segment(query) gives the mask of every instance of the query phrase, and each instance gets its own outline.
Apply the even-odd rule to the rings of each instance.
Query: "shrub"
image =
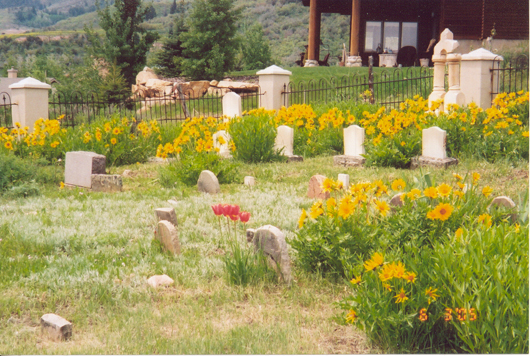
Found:
[[[263,109],[251,110],[247,115],[233,119],[228,130],[235,148],[234,154],[234,158],[249,163],[267,162],[284,160],[284,158],[280,153],[274,149],[274,145],[277,133],[269,112]]]
[[[276,273],[268,265],[267,258],[261,251],[255,252],[250,247],[241,247],[237,241],[235,242],[231,241],[229,245],[230,249],[224,257],[223,260],[227,281],[231,284],[244,286],[250,284],[257,284],[263,282],[274,282],[276,279]]]
[[[166,187],[173,187],[176,182],[181,182],[189,186],[196,185],[201,172],[204,170],[212,171],[218,179],[220,184],[225,184],[237,181],[239,177],[238,172],[239,164],[230,160],[221,158],[215,153],[209,153],[204,152],[191,155],[185,155],[180,160],[176,160],[159,169],[160,183]]]
[[[15,156],[11,154],[0,154],[0,192],[4,191],[10,188],[34,179],[36,172],[36,165],[32,162]]]

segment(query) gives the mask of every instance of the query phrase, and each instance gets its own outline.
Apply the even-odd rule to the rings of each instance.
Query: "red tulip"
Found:
[[[239,215],[230,215],[229,217],[232,221],[236,221],[239,220]]]
[[[215,215],[218,216],[223,215],[223,208],[222,204],[218,204],[216,205],[212,205],[211,207]]]
[[[249,221],[251,214],[248,212],[243,211],[239,212],[239,218],[241,222],[246,223]]]
[[[222,204],[222,208],[221,210],[223,215],[227,217],[229,217],[231,208],[231,205],[227,204]]]
[[[231,205],[230,208],[230,215],[233,216],[238,216],[240,211],[240,207],[237,205]]]

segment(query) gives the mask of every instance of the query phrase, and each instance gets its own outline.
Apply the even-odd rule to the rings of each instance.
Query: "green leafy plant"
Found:
[[[239,164],[231,160],[223,159],[215,153],[202,152],[198,153],[185,155],[181,159],[173,161],[159,169],[160,183],[166,187],[173,187],[176,181],[181,182],[189,186],[196,185],[201,172],[204,170],[208,170],[214,173],[218,179],[220,184],[227,184],[237,181],[239,177],[238,170]]]
[[[280,161],[285,159],[274,147],[275,140],[277,133],[275,127],[271,121],[271,116],[264,110],[258,109],[252,111],[247,115],[233,119],[230,124],[228,131],[235,146],[235,150],[233,154],[236,159],[249,163]]]

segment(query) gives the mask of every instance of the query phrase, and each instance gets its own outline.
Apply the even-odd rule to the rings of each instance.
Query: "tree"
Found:
[[[184,74],[194,79],[221,79],[225,73],[233,68],[234,60],[238,45],[236,38],[236,24],[239,14],[233,7],[233,0],[194,0],[189,17],[188,32],[182,34],[184,53],[185,57],[183,61]]]
[[[177,5],[176,0],[173,0],[173,2],[170,8],[170,14],[175,14],[177,10]]]
[[[182,63],[184,59],[183,49],[184,50],[181,37],[187,31],[182,14],[175,19],[175,23],[168,36],[163,42],[163,46],[161,50],[155,54],[153,61],[156,67],[155,68],[158,74],[167,77],[176,77],[182,75]]]
[[[157,15],[155,8],[154,9],[153,5],[151,5],[147,7],[148,10],[146,15],[145,20],[148,20],[147,21],[155,18]]]
[[[105,31],[105,35],[102,39],[97,35],[93,29],[85,26],[85,31],[91,46],[88,50],[96,57],[105,59],[107,63],[117,63],[120,67],[122,73],[129,84],[134,83],[135,77],[145,64],[147,54],[151,46],[158,37],[157,32],[147,32],[141,25],[144,21],[149,10],[148,8],[142,8],[141,0],[115,0],[114,5],[114,10],[112,10],[109,4],[103,9],[99,8],[99,3],[97,4],[99,20],[101,28]]]
[[[241,48],[243,59],[243,70],[262,69],[272,64],[271,52],[268,40],[264,36],[263,29],[260,23],[256,23],[246,31],[245,31]]]

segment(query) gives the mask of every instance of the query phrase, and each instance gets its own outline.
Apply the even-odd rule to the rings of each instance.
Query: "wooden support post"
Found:
[[[352,0],[352,5],[351,26],[350,49],[350,56],[359,56],[359,42],[360,24],[361,0]]]
[[[308,50],[307,49],[306,66],[311,63],[311,66],[318,65],[319,54],[320,38],[320,32],[321,14],[318,8],[318,4],[319,0],[310,0],[309,27]]]

